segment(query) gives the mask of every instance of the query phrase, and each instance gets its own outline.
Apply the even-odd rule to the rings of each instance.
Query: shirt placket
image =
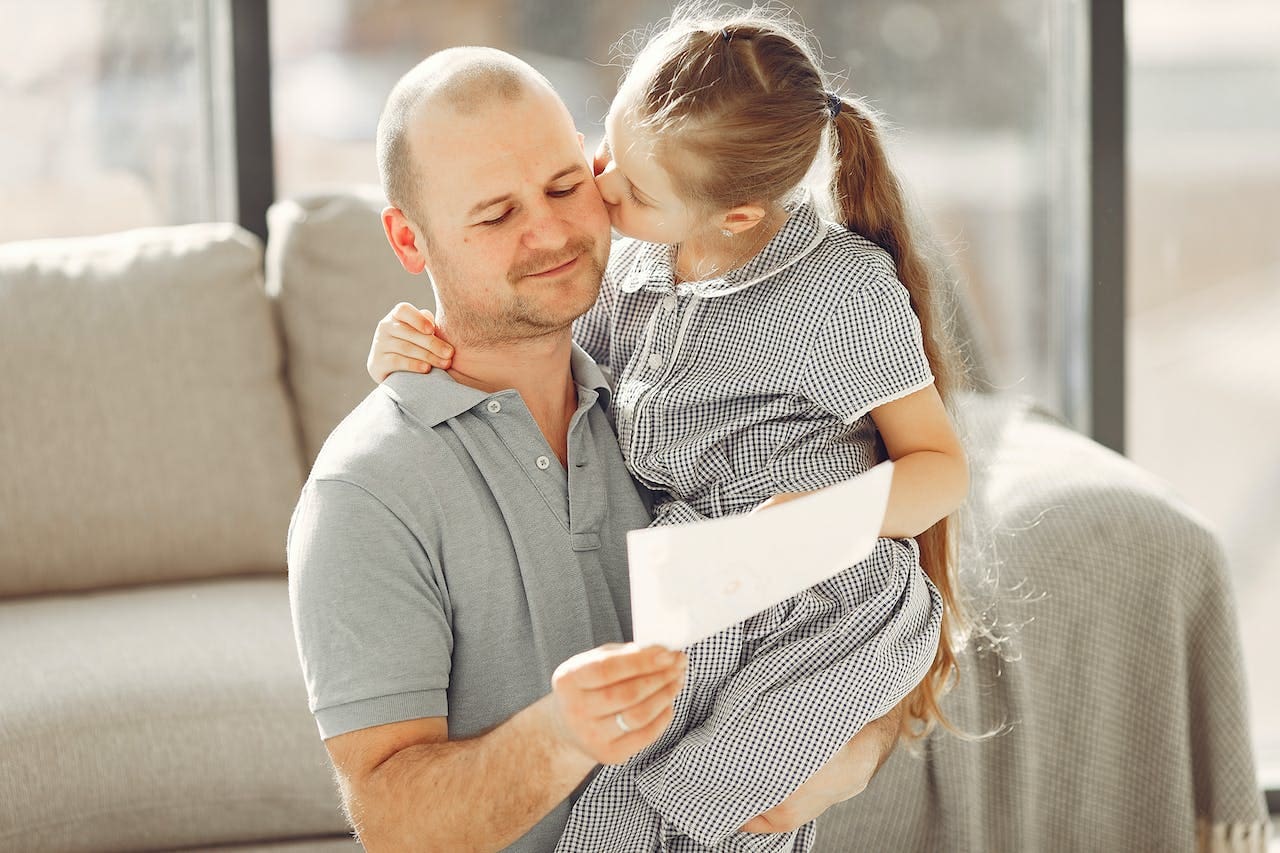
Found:
[[[631,380],[638,383],[639,390],[631,404],[630,420],[633,425],[628,461],[636,475],[656,486],[672,487],[670,472],[662,468],[653,452],[653,448],[668,446],[675,437],[665,434],[660,401],[663,390],[671,380],[679,353],[681,327],[687,318],[686,312],[692,310],[692,297],[680,298],[673,288],[656,302],[646,337],[632,366]]]

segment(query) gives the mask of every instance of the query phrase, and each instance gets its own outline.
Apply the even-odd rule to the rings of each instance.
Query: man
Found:
[[[332,758],[352,824],[370,849],[551,851],[563,829],[573,798],[599,762],[623,762],[662,734],[684,678],[684,654],[622,643],[631,633],[624,534],[649,522],[648,512],[627,473],[606,416],[609,388],[599,368],[571,343],[570,324],[595,303],[609,247],[609,221],[571,116],[544,78],[516,58],[485,48],[459,48],[434,54],[405,76],[392,92],[379,125],[379,162],[389,202],[382,221],[396,256],[410,273],[429,271],[437,292],[438,325],[460,348],[449,372],[395,375],[366,399],[334,432],[317,460],[294,515],[289,541],[290,588],[297,640],[313,712]],[[788,830],[859,791],[893,746],[897,716],[871,725],[785,803],[747,824],[747,831]]]

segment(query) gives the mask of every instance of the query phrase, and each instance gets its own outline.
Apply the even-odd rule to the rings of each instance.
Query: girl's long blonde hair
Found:
[[[782,204],[813,184],[815,176],[830,175],[819,183],[814,199],[846,227],[882,247],[891,256],[921,326],[925,353],[935,378],[935,387],[947,405],[960,374],[944,333],[934,290],[936,272],[913,234],[901,187],[882,147],[879,119],[861,98],[842,96],[835,117],[828,83],[806,32],[777,7],[739,8],[686,3],[636,54],[619,89],[619,104],[627,110],[627,120],[655,141],[657,155],[690,201],[715,211],[750,203]],[[956,657],[966,621],[956,578],[957,548],[952,515],[917,536],[922,566],[942,596],[944,608],[940,643],[928,674],[907,698],[902,732],[912,739],[924,735],[938,722],[953,730],[938,704],[957,676]]]

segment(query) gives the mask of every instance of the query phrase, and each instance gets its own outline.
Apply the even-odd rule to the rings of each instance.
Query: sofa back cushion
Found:
[[[403,300],[433,311],[435,302],[428,277],[408,274],[395,257],[380,225],[380,210],[386,205],[379,190],[371,187],[276,202],[268,213],[269,234],[267,265],[268,289],[279,301],[287,353],[287,374],[298,408],[307,463],[313,462],[329,432],[375,387],[364,366],[377,322],[397,303]]]
[[[33,241],[0,246],[0,582],[2,596],[283,569],[286,527],[302,481],[301,454],[282,370],[278,334],[261,275],[262,249],[256,238],[232,224],[215,224],[138,230],[100,237]]]

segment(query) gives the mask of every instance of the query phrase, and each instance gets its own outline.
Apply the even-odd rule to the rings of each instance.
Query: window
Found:
[[[4,115],[5,131],[0,137],[0,240],[103,233],[127,228],[232,218],[233,184],[225,97],[227,59],[223,3],[205,0],[65,0],[52,15],[47,4],[0,0],[0,115]]]
[[[1242,0],[1208,6],[1186,0],[1130,0],[1127,25],[1130,47],[1130,243],[1128,445],[1131,459],[1164,479],[1219,532],[1233,571],[1259,761],[1265,788],[1280,789],[1280,685],[1275,662],[1280,642],[1280,541],[1274,536],[1280,513],[1280,381],[1276,376],[1280,356],[1280,252],[1275,229],[1280,220],[1280,9],[1273,2]]]
[[[859,3],[794,2],[797,12],[820,40],[831,71],[848,70],[847,89],[869,97],[897,129],[890,141],[900,171],[977,306],[977,320],[992,358],[995,385],[1027,393],[1086,430],[1078,368],[1084,354],[1067,351],[1067,341],[1086,341],[1077,297],[1085,287],[1083,217],[1087,196],[1084,150],[1083,6],[1079,3],[986,1],[958,4],[865,0]],[[573,0],[537,3],[456,0],[426,4],[381,0],[272,0],[273,117],[279,194],[285,196],[352,181],[377,183],[373,136],[385,96],[399,76],[432,51],[454,44],[487,44],[515,53],[545,73],[564,98],[592,147],[597,139],[620,72],[609,60],[617,39],[670,13],[671,3],[650,1],[619,5]]]

